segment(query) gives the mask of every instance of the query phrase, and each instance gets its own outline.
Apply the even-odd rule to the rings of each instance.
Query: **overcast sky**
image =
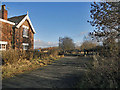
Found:
[[[36,31],[36,34],[34,35],[35,43],[35,48],[44,47],[56,46],[58,45],[59,37],[63,37],[67,36],[72,38],[77,45],[79,45],[82,43],[84,35],[87,35],[88,32],[93,31],[93,30],[92,26],[86,21],[90,19],[90,2],[7,2],[2,4],[6,4],[6,7],[8,7],[8,17],[10,17],[22,15],[27,13],[27,11],[29,12],[29,16]]]

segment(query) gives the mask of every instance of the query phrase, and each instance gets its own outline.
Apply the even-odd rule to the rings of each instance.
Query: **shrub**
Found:
[[[54,49],[49,50],[48,54],[49,52],[49,55],[55,56],[54,57],[58,55],[59,53],[59,49],[58,48],[54,48]]]
[[[119,79],[120,74],[118,70],[119,64],[120,62],[118,57],[111,57],[113,58],[109,57],[111,58],[106,57],[108,58],[98,56],[94,56],[94,58],[93,67],[89,68],[88,67],[88,71],[85,76],[83,80],[80,80],[83,82],[80,82],[77,86],[77,87],[88,88],[116,88],[120,87],[119,83],[120,77]]]
[[[19,52],[11,49],[10,50],[4,51],[2,51],[2,58],[3,64],[11,63],[10,64],[17,62],[19,59]]]
[[[17,63],[19,59],[24,60],[22,59],[27,59],[28,60],[32,59],[33,54],[32,56],[33,53],[29,51],[23,51],[10,49],[6,51],[2,51],[2,62],[3,64],[7,64],[10,63],[8,64]]]
[[[58,48],[55,48],[48,50],[48,52],[39,52],[38,50],[34,50],[33,55],[34,59],[41,58],[50,57],[48,56],[53,56],[53,57],[57,56],[59,51]]]
[[[49,53],[45,53],[41,52],[35,50],[33,53],[33,58],[35,59],[40,58],[44,58],[50,55],[47,54]]]

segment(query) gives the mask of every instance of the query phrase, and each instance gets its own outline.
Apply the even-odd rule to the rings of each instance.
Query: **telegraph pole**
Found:
[[[60,50],[61,41],[61,37],[59,37],[59,48]]]

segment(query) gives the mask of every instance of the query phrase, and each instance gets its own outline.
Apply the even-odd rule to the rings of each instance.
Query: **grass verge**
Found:
[[[65,56],[54,56],[54,57],[50,55],[49,57],[41,58],[34,59],[30,60],[24,59],[19,59],[16,63],[10,64],[8,63],[2,66],[2,79],[9,78],[19,74],[24,73],[24,72],[33,70],[47,65],[50,64],[56,60],[60,59],[61,58]]]
[[[120,86],[120,79],[119,75],[120,77],[119,69],[118,71],[120,61],[118,57],[102,57],[98,55],[99,56],[95,55],[94,54],[93,59],[92,66],[88,67],[87,70],[87,71],[83,77],[80,77],[79,81],[78,82],[75,86],[75,88],[119,88]]]

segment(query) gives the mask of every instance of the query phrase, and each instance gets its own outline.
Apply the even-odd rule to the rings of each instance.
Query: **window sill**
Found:
[[[26,51],[27,50],[29,49],[22,49]]]
[[[22,36],[28,38],[28,36],[24,35]]]
[[[6,51],[6,49],[0,49],[0,51]]]

